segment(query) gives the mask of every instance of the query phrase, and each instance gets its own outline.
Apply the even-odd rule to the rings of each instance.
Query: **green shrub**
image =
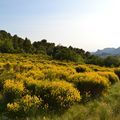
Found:
[[[110,82],[112,84],[113,84],[119,81],[119,79],[117,75],[113,72],[98,72],[99,75],[102,76],[106,77]]]
[[[35,91],[37,96],[40,96],[44,102],[45,105],[48,105],[48,109],[50,110],[54,110],[58,111],[60,110],[64,110],[68,108],[76,102],[79,102],[80,100],[80,92],[76,89],[74,88],[72,84],[69,83],[64,81],[59,81],[61,82],[56,81],[52,82],[45,81],[43,82],[39,83],[41,84],[36,84],[36,88],[35,88],[36,90]]]

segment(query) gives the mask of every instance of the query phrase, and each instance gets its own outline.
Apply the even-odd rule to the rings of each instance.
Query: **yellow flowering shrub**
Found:
[[[34,66],[29,63],[27,61],[25,64],[21,64],[20,67],[20,72],[25,72],[31,70],[33,67]]]
[[[44,69],[43,71],[45,75],[45,78],[51,80],[58,79],[62,80],[66,80],[70,74],[74,74],[76,72],[71,69],[64,67],[52,67],[54,68],[49,69],[51,68],[47,69]]]
[[[101,76],[94,72],[90,72],[86,73],[81,73],[70,76],[68,81],[73,82],[81,93],[82,94],[90,93],[91,95],[96,96],[103,93],[103,92],[107,90],[110,84],[109,80],[106,78]]]
[[[26,77],[30,77],[34,79],[40,80],[45,78],[45,76],[43,72],[39,70],[31,70],[26,73]]]
[[[27,76],[26,78],[25,73],[21,73],[20,75],[20,73],[16,73],[15,75],[15,79],[21,81],[22,81],[26,80]]]
[[[45,110],[63,111],[65,110],[75,103],[80,101],[87,98],[93,96],[97,96],[103,93],[108,89],[111,84],[116,82],[119,80],[118,77],[120,78],[120,68],[110,68],[102,67],[95,65],[86,64],[80,65],[79,63],[69,62],[63,62],[52,60],[46,56],[46,57],[40,55],[18,54],[0,54],[0,107],[0,111],[4,113],[8,113],[13,114],[13,119],[15,119],[15,116],[27,116],[30,114],[32,115],[34,112],[38,110],[39,112],[44,109]]]
[[[22,116],[21,117],[29,114],[33,115],[33,114],[37,109],[38,111],[38,109],[42,103],[42,100],[36,96],[34,95],[35,96],[27,95],[25,96],[20,99],[19,100],[19,101],[11,103],[8,103],[7,106],[7,110],[9,114],[9,115],[13,116],[11,115],[16,116],[14,115],[18,116]]]
[[[114,69],[115,74],[119,77],[120,80],[120,68],[115,68],[117,69]]]
[[[20,107],[19,103],[15,102],[11,103],[8,103],[7,105],[7,109],[8,111],[17,112],[19,111]]]
[[[24,92],[25,88],[23,82],[19,81],[10,80],[6,80],[4,83],[3,88],[3,90],[6,100],[10,102],[14,100],[16,98],[22,97],[21,96]]]
[[[28,89],[31,94],[35,94],[35,89],[36,85],[41,83],[43,81],[37,80],[35,80],[31,78],[28,78],[24,81],[26,89]]]
[[[80,93],[76,88],[75,89],[73,85],[67,82],[63,81],[56,81],[52,82],[44,81],[45,82],[41,82],[41,83],[36,85],[36,90],[35,88],[36,95],[40,96],[43,100],[45,105],[46,103],[48,104],[48,108],[51,110],[60,110],[63,109],[61,110],[65,109],[64,110],[68,108],[76,102],[79,102],[81,97],[80,98]]]
[[[90,67],[89,68],[96,72],[99,71],[105,72],[106,71],[112,72],[114,71],[110,68],[103,67],[95,65],[92,65],[90,64],[86,66]]]
[[[35,96],[27,95],[23,97],[22,98],[19,103],[22,109],[25,113],[29,113],[30,111],[33,112],[33,108],[34,110],[39,108],[39,107],[42,103],[42,99],[41,99],[34,95]]]
[[[77,73],[82,72],[88,72],[92,71],[90,68],[85,65],[80,65],[75,68],[76,72],[79,72]]]
[[[113,84],[119,81],[119,79],[117,75],[113,72],[98,72],[98,74],[105,77],[109,80],[111,84]]]

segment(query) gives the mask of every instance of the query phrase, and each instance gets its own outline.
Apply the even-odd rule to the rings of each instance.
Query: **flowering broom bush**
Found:
[[[120,80],[120,68],[118,68],[114,70],[115,74],[119,77]]]
[[[75,103],[80,101],[80,93],[77,89],[73,87],[73,85],[67,82],[63,81],[57,81],[51,82],[45,81],[43,82],[39,83],[41,84],[36,84],[36,88],[35,89],[36,95],[41,97],[45,105],[47,104],[48,105],[48,109],[51,110],[64,110],[68,108]]]
[[[79,91],[80,91],[82,95],[83,94],[89,93],[93,96],[97,96],[105,92],[108,88],[110,84],[109,80],[106,78],[101,76],[94,72],[91,72],[87,73],[81,73],[72,75],[69,77],[69,81],[74,83]]]
[[[21,96],[24,92],[25,88],[23,82],[19,81],[10,80],[6,80],[4,83],[3,87],[3,91],[5,98],[8,102],[12,102],[13,100],[21,97]]]
[[[113,72],[98,72],[98,74],[105,77],[109,80],[111,84],[113,84],[119,81],[119,79],[117,75]]]
[[[23,97],[16,102],[10,103],[7,104],[7,110],[10,116],[13,116],[11,115],[16,116],[14,115],[22,117],[23,116],[29,116],[34,114],[34,112],[35,114],[37,109],[38,111],[38,109],[42,103],[42,99],[41,99],[34,95],[35,96],[27,95]]]
[[[91,72],[92,70],[88,67],[85,65],[80,65],[75,68],[77,70],[75,71],[79,73],[80,72]]]

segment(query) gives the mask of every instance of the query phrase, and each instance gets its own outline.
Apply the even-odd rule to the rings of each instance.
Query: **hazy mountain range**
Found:
[[[93,52],[94,55],[103,56],[116,55],[120,55],[120,47],[116,48],[105,48],[101,50],[98,49],[96,52]]]

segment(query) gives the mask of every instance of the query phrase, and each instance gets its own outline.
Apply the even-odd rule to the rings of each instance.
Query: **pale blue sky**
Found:
[[[105,47],[119,47],[120,45],[120,4],[119,0],[0,0],[0,29],[3,29],[11,33],[12,33],[12,35],[16,34],[24,38],[24,37],[28,37],[33,43],[33,41],[37,41],[42,39],[46,39],[50,42],[54,42],[57,44],[61,44],[67,46],[71,45],[74,47],[83,48],[84,50],[93,51],[104,48]]]

